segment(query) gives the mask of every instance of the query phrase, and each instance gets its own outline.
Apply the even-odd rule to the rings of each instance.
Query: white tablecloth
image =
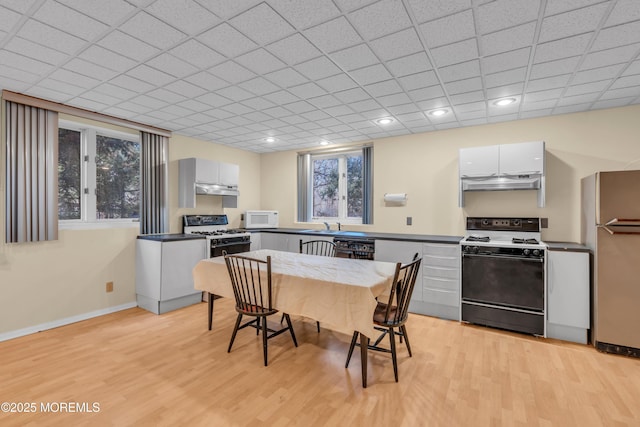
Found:
[[[373,328],[373,313],[376,306],[376,298],[389,290],[395,271],[396,263],[317,256],[270,250],[260,250],[245,253],[241,255],[265,260],[270,254],[272,265],[273,306],[280,311],[293,315],[300,315],[317,320],[325,327],[351,335],[355,330],[369,337],[373,337],[377,334]],[[224,297],[233,298],[233,292],[223,256],[200,261],[193,269],[195,289],[205,291]]]

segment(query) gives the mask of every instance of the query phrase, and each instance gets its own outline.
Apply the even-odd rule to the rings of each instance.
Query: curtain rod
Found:
[[[372,147],[374,143],[371,142],[363,144],[356,144],[347,146],[343,146],[331,148],[321,148],[310,150],[302,151],[298,152],[298,155],[313,154],[325,154],[341,152],[346,151],[350,151],[361,148]]]
[[[137,130],[156,134],[167,137],[171,137],[171,131],[153,126],[92,111],[81,108],[39,98],[6,90],[2,90],[2,100],[20,103],[26,105],[45,109],[88,119],[99,121],[106,123],[125,127]]]

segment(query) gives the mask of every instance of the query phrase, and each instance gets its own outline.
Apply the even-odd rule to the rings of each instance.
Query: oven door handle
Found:
[[[214,243],[211,244],[212,249],[213,248],[218,248],[232,246],[242,245],[246,244],[250,244],[250,241],[240,241],[238,242],[232,242],[218,244]]]
[[[463,253],[462,256],[465,257],[491,258],[507,260],[520,260],[530,262],[539,263],[543,263],[545,259],[541,258],[518,257],[516,256],[505,256],[485,254],[471,254]]]

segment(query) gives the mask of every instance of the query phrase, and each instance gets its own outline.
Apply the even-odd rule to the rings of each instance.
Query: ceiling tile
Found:
[[[561,95],[564,89],[560,88],[546,90],[535,92],[528,91],[524,98],[524,102],[529,103],[542,101],[549,100],[557,100]]]
[[[580,67],[581,70],[603,67],[604,66],[622,63],[626,63],[632,59],[640,49],[640,44],[639,43],[593,52],[586,55],[583,60]]]
[[[432,48],[475,37],[476,33],[472,10],[466,10],[466,11],[423,24],[419,27],[423,35],[428,47]]]
[[[572,96],[592,93],[596,92],[598,93],[602,91],[607,88],[610,84],[612,80],[604,80],[600,81],[588,83],[569,86],[564,93],[564,97],[568,97]]]
[[[390,80],[381,82],[365,86],[366,91],[374,97],[376,97],[403,92],[403,91],[399,84],[394,80]]]
[[[469,92],[458,94],[450,95],[449,98],[454,105],[474,102],[478,102],[482,101],[486,97],[482,91],[476,91],[474,92]],[[423,107],[426,109],[432,109],[436,108],[447,107],[448,103],[446,99],[442,99],[430,107]]]
[[[575,56],[573,57],[567,58],[536,64],[531,67],[530,79],[536,79],[558,75],[564,74],[573,73],[580,61],[580,56]]]
[[[230,58],[240,55],[256,48],[257,44],[227,23],[223,23],[198,36],[197,40],[217,51]]]
[[[636,97],[640,96],[640,86],[636,86],[634,87],[630,87],[618,89],[611,89],[606,91],[600,96],[600,100],[610,99],[623,98],[631,96],[632,97]]]
[[[328,94],[322,96],[311,98],[306,100],[318,108],[326,108],[342,104],[340,103],[342,102],[332,95]]]
[[[64,103],[71,98],[70,95],[54,90],[42,87],[30,87],[26,92],[26,94],[32,96],[46,99],[51,100],[55,102],[59,102]]]
[[[57,0],[58,3],[61,3],[97,20],[105,23],[109,25],[114,25],[121,21],[135,10],[135,7],[123,0],[109,0],[108,2],[101,0]]]
[[[547,16],[568,11],[601,2],[603,0],[563,0],[561,1],[552,1],[547,3],[545,10],[545,15]]]
[[[335,0],[335,3],[344,11],[352,11],[372,3],[378,0]]]
[[[633,96],[629,98],[620,99],[602,100],[596,101],[591,107],[591,109],[597,109],[612,108],[625,106],[633,103],[634,99]]]
[[[332,107],[328,107],[324,109],[325,112],[335,117],[340,116],[348,116],[353,114],[354,112],[350,107],[343,105],[337,105],[339,106]]]
[[[612,84],[610,88],[613,89],[636,86],[640,85],[640,77],[639,73],[634,75],[619,77],[616,82]]]
[[[158,48],[165,49],[174,45],[187,36],[185,34],[175,29],[156,18],[144,12],[140,12],[119,27],[123,31],[149,44]]]
[[[542,43],[595,30],[609,6],[607,3],[596,4],[596,5],[544,18],[541,28],[538,43]]]
[[[231,61],[227,61],[227,62],[220,64],[209,69],[209,72],[215,75],[220,78],[232,83],[237,83],[248,80],[256,76],[253,72]]]
[[[273,43],[267,46],[266,49],[288,64],[293,65],[306,61],[319,56],[322,53],[305,38],[301,34],[297,33],[279,41]]]
[[[427,1],[423,0],[409,0],[409,4],[412,11],[418,22],[423,22],[435,19],[462,11],[471,7],[471,0],[431,0]]]
[[[457,114],[461,113],[476,112],[480,111],[484,113],[486,110],[486,103],[482,101],[483,102],[475,102],[464,104],[457,105],[453,108]]]
[[[304,112],[308,112],[316,109],[316,107],[308,102],[300,100],[301,101],[294,102],[286,105],[285,108],[292,112],[292,113],[296,114]],[[294,124],[289,121],[287,121],[288,123],[292,124]]]
[[[534,80],[530,80],[527,85],[527,92],[532,92],[562,87],[566,86],[569,81],[571,76],[569,73],[565,75],[557,76]]]
[[[281,70],[270,73],[264,76],[266,78],[277,85],[284,88],[301,84],[309,80],[295,70],[291,68],[286,68]]]
[[[615,78],[624,69],[624,63],[615,65],[582,71],[576,73],[571,81],[572,85],[611,79]]]
[[[154,86],[143,81],[129,76],[124,75],[120,75],[110,81],[115,85],[126,89],[138,92],[145,92],[150,90],[154,88]]]
[[[22,13],[26,13],[34,2],[33,0],[29,1],[17,0],[3,0],[3,6],[17,12]]]
[[[423,72],[401,77],[398,80],[405,90],[411,90],[434,85],[438,83],[437,75],[432,71]]]
[[[352,71],[351,70],[350,75],[361,85],[365,85],[382,81],[391,79],[393,77],[391,75],[382,64],[378,64]]]
[[[61,29],[78,37],[88,41],[94,40],[97,36],[106,31],[109,27],[104,24],[74,10],[53,1],[47,1],[40,7],[34,15],[35,18],[54,27]]]
[[[276,91],[280,88],[262,77],[256,77],[256,78],[240,83],[239,86],[248,91],[254,94],[258,95],[262,95]]]
[[[467,61],[478,58],[478,52],[476,39],[474,38],[468,40],[432,49],[431,50],[432,56],[436,66],[442,67]]]
[[[640,74],[640,60],[636,60],[629,65],[623,73],[623,75],[625,75]]]
[[[544,109],[550,109],[555,107],[557,103],[557,98],[553,99],[533,102],[527,102],[521,106],[521,111],[528,111]]]
[[[208,68],[224,61],[226,58],[198,41],[191,39],[177,46],[169,51],[172,54],[186,62],[188,62],[200,68]]]
[[[409,94],[412,99],[417,102],[422,101],[443,97],[445,94],[442,86],[438,85],[427,87],[410,91]]]
[[[529,63],[530,52],[531,48],[526,48],[520,49],[495,55],[481,58],[482,70],[485,73],[492,73],[525,66]]]
[[[495,87],[486,89],[486,98],[490,100],[494,100],[505,97],[509,96],[522,95],[524,88],[524,81],[519,83],[502,85]]]
[[[364,44],[360,44],[331,54],[330,57],[339,66],[348,71],[379,63],[378,59],[368,45]]]
[[[259,75],[265,74],[286,67],[286,64],[264,49],[261,48],[237,57],[236,61],[248,69]]]
[[[137,95],[137,93],[128,89],[109,83],[104,83],[92,89],[91,93],[100,93],[123,100],[132,98]]]
[[[532,45],[536,27],[536,23],[533,22],[519,26],[507,29],[488,34],[481,37],[481,55],[486,56],[494,55],[500,53],[520,49]]]
[[[398,93],[394,94],[376,97],[377,100],[382,106],[387,107],[396,106],[412,102],[412,99],[404,93]]]
[[[298,86],[290,87],[288,90],[293,94],[300,98],[305,99],[311,98],[319,96],[326,94],[326,91],[316,84],[312,82],[309,82]]]
[[[70,61],[65,64],[64,69],[86,76],[92,77],[101,80],[107,80],[114,77],[118,74],[117,72],[95,64],[78,58],[77,58]]]
[[[110,33],[98,42],[99,45],[116,53],[137,61],[145,59],[158,53],[158,49],[129,35],[119,31],[115,31]]]
[[[283,105],[288,103],[297,101],[299,98],[286,91],[282,90],[276,92],[265,95],[263,97],[277,104]]]
[[[411,21],[403,7],[397,7],[397,0],[382,0],[373,4],[357,10],[349,14],[348,18],[351,22],[365,39],[369,40],[383,36],[406,28],[411,26]]]
[[[334,96],[344,103],[349,104],[356,103],[354,102],[369,100],[370,96],[366,92],[360,88],[355,88],[340,92],[334,94]],[[357,112],[361,112],[362,110],[352,105],[351,107]]]
[[[2,80],[5,81],[16,80],[17,82],[33,84],[41,77],[30,72],[11,67],[6,66],[0,61],[0,75],[4,77]],[[7,88],[11,88],[17,91],[11,84],[7,84],[0,87]],[[17,84],[16,86],[20,86],[23,91],[27,86]],[[3,60],[4,55],[0,52],[0,60]]]
[[[230,20],[230,24],[257,43],[262,44],[267,44],[285,37],[293,33],[295,29],[266,3],[262,3],[257,6],[246,11]]]
[[[252,99],[247,99],[241,102],[241,104],[251,108],[257,112],[265,109],[270,108],[275,106],[275,104],[263,98],[250,98]]]
[[[394,76],[399,77],[419,73],[433,69],[427,55],[423,52],[415,54],[389,61],[387,63],[388,68]]]
[[[640,42],[640,21],[636,21],[634,22],[604,29],[600,31],[591,49],[595,51],[628,44]]]
[[[304,34],[309,38],[312,43],[326,53],[334,52],[359,43],[363,40],[344,17],[340,17],[335,19],[305,30]]]
[[[537,20],[540,6],[540,0],[497,0],[478,7],[477,20],[478,29],[480,34],[485,34],[501,30]]]
[[[198,71],[198,69],[186,62],[179,59],[172,55],[167,53],[164,53],[146,62],[150,66],[156,69],[169,74],[175,77],[183,77],[194,73]]]
[[[13,37],[5,44],[4,48],[17,54],[26,56],[39,61],[45,62],[52,65],[58,65],[68,58],[68,55],[59,51],[40,45],[19,37]]]
[[[74,97],[79,95],[86,91],[86,89],[75,85],[49,78],[39,81],[38,85],[48,89],[54,90]],[[116,102],[119,100],[115,100]]]
[[[440,76],[443,82],[449,82],[457,80],[465,79],[481,75],[480,72],[479,60],[474,60],[467,62],[440,68]]]
[[[183,32],[190,35],[195,35],[203,30],[220,22],[220,19],[208,10],[201,6],[193,0],[156,0],[151,4],[147,10],[153,15]]]
[[[452,95],[462,93],[475,91],[483,89],[482,79],[479,77],[474,77],[468,79],[460,80],[448,83],[445,85],[447,92]]]
[[[165,86],[165,88],[175,93],[189,97],[194,98],[203,95],[207,90],[198,86],[182,80],[180,80],[169,84]]]
[[[229,85],[228,82],[208,72],[204,71],[185,78],[183,80],[194,85],[196,85],[208,91],[214,91],[221,88]]]
[[[270,0],[269,3],[276,11],[286,19],[295,27],[300,30],[318,24],[336,17],[340,14],[340,10],[338,10],[331,0],[315,0],[311,2],[299,2],[288,0]]]
[[[215,92],[218,94],[225,97],[237,102],[245,100],[253,97],[253,94],[239,87],[235,86],[231,86],[225,88],[219,89]]]
[[[506,85],[518,82],[523,82],[526,76],[527,68],[523,67],[524,68],[520,68],[487,75],[485,77],[485,84],[487,88],[498,87],[496,86]]]
[[[175,77],[150,67],[146,65],[140,65],[130,70],[126,74],[157,86],[161,86],[169,83],[175,80]]]
[[[17,35],[33,42],[70,54],[74,54],[83,47],[85,47],[85,41],[79,38],[31,19],[30,19],[18,30]]]
[[[582,54],[588,45],[593,34],[592,33],[588,33],[537,45],[534,62],[536,63],[550,61]]]
[[[606,28],[607,27],[637,20],[640,20],[640,9],[637,0],[618,0],[610,14],[605,24]]]
[[[214,93],[209,92],[196,98],[198,101],[208,105],[214,108],[216,108],[228,105],[232,103],[232,101],[228,99]]]
[[[598,97],[598,93],[590,93],[586,94],[583,94],[575,96],[564,97],[559,100],[556,108],[570,105],[574,105],[578,104],[595,102]]]
[[[30,73],[42,76],[54,69],[51,65],[8,51],[4,51],[0,50],[0,64],[10,64],[11,68],[13,68],[26,71]]]
[[[340,73],[342,71],[335,64],[326,57],[324,56],[302,63],[295,67],[297,71],[301,73],[309,79],[312,80],[316,80],[335,75]]]
[[[409,28],[377,39],[370,42],[371,46],[381,60],[389,60],[415,53],[423,50],[422,44],[414,28]]]
[[[337,75],[316,81],[316,83],[320,86],[329,93],[341,91],[357,87],[357,85],[349,75],[342,73]]]

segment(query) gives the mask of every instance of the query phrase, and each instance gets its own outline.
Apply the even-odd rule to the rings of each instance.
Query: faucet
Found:
[[[336,223],[338,227],[338,231],[341,231],[341,224],[342,223],[338,222]]]
[[[326,226],[326,231],[330,231],[330,226],[328,222],[324,222],[325,228]]]

